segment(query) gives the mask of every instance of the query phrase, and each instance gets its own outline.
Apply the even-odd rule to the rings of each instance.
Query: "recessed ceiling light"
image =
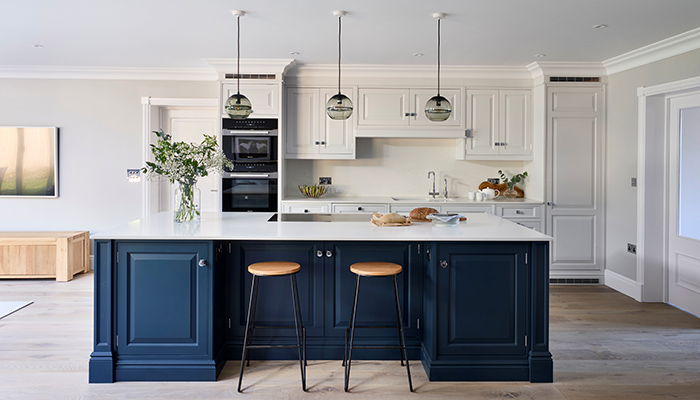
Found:
[[[417,57],[421,57],[425,55],[422,53],[413,53],[413,56]]]
[[[606,28],[609,26],[605,24],[598,24],[591,27],[594,29],[599,29]]]
[[[293,51],[288,54],[293,55],[298,55],[301,53],[297,51]]]
[[[32,47],[37,48],[44,48],[44,46],[40,44],[35,44],[33,45],[32,46]]]
[[[535,54],[536,59],[537,58],[541,58],[546,57],[546,54],[540,53],[539,54]]]

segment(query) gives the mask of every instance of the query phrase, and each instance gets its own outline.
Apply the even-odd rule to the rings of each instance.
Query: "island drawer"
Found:
[[[496,214],[502,217],[507,218],[541,218],[542,205],[531,205],[529,206],[497,206]]]
[[[388,212],[388,208],[387,204],[349,204],[345,203],[343,204],[332,204],[332,212],[335,213],[374,213],[374,212],[383,214]]]
[[[282,207],[284,213],[330,213],[330,204],[305,204],[299,203],[297,204],[283,204]]]

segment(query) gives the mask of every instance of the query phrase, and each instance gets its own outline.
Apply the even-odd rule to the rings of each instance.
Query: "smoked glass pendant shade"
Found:
[[[352,114],[353,110],[353,105],[351,100],[346,96],[341,93],[338,93],[330,98],[327,103],[326,106],[327,115],[334,120],[345,120],[349,118]]]
[[[443,96],[438,95],[434,96],[427,101],[425,108],[425,113],[427,118],[431,121],[439,122],[447,120],[451,116],[452,108],[450,102]]]
[[[229,117],[233,119],[244,119],[248,117],[252,112],[252,107],[251,103],[248,98],[241,94],[238,93],[233,95],[228,98],[225,104],[225,110]]]

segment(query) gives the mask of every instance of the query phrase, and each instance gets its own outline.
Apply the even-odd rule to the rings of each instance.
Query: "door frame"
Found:
[[[638,149],[637,172],[638,182],[637,191],[637,274],[636,279],[625,282],[617,289],[639,301],[648,302],[668,302],[668,251],[669,185],[668,178],[669,174],[670,128],[669,115],[671,98],[688,95],[696,92],[700,93],[700,76],[696,77],[637,89],[638,101]]]
[[[169,107],[212,108],[219,108],[219,101],[215,98],[161,98],[141,97],[142,111],[142,165],[146,165],[145,162],[151,159],[150,136],[159,123],[161,110]],[[152,195],[151,197],[152,186],[157,183],[146,179],[142,179],[142,204],[141,211],[142,219],[152,214]],[[220,144],[220,132],[215,132],[217,139]]]

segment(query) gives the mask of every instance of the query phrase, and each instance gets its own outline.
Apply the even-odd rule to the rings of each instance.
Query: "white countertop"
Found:
[[[309,198],[297,194],[285,197],[282,202],[308,202],[331,203],[360,203],[364,204],[371,203],[396,204],[418,204],[455,205],[521,205],[542,205],[543,201],[529,199],[525,198],[509,199],[500,196],[491,200],[477,201],[466,198],[451,198],[446,201],[441,197],[438,197],[434,200],[425,195],[425,197],[408,195],[404,196],[340,196],[329,194],[317,199]]]
[[[326,241],[330,240],[345,241],[552,241],[551,237],[491,214],[469,214],[467,220],[454,226],[438,226],[431,223],[414,223],[410,226],[390,227],[379,227],[372,224],[368,214],[366,222],[266,222],[274,213],[202,213],[201,221],[196,223],[175,223],[171,212],[164,212],[146,218],[133,221],[125,225],[90,235],[94,239],[146,240],[299,240]]]

